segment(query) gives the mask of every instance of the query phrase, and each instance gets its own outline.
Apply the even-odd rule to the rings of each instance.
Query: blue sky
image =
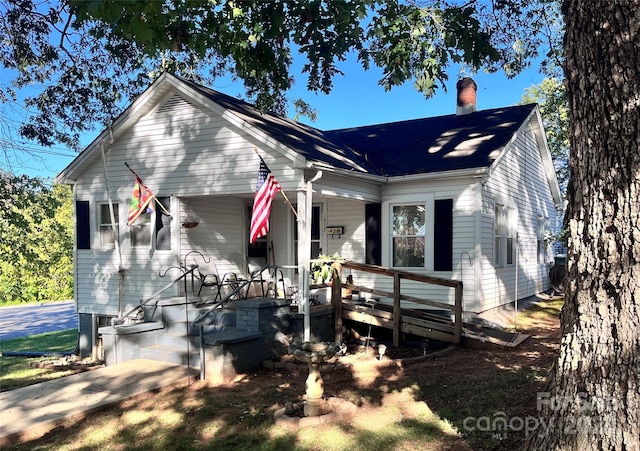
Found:
[[[318,113],[317,121],[312,123],[304,117],[301,121],[323,130],[335,129],[451,114],[455,113],[456,99],[455,85],[460,69],[454,68],[448,71],[450,78],[447,84],[447,92],[439,89],[434,97],[427,100],[422,94],[415,91],[411,82],[387,92],[377,84],[380,74],[378,70],[363,71],[356,62],[344,64],[345,76],[336,76],[334,80],[334,89],[330,95],[310,93],[305,90],[304,76],[300,76],[298,84],[291,93],[291,98],[302,98],[312,106]],[[489,74],[479,73],[471,75],[478,85],[477,108],[480,110],[513,105],[519,102],[526,88],[541,82],[544,78],[535,67],[510,80],[502,73]],[[21,162],[14,163],[13,171],[35,177],[53,178],[72,161],[74,154],[69,150],[59,146],[49,150],[52,154],[40,154],[42,162],[24,156]],[[243,90],[242,84],[220,80],[211,87],[223,93],[235,96]],[[82,135],[82,145],[88,145],[100,131]]]

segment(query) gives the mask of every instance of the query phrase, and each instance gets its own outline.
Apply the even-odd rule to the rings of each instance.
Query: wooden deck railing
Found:
[[[462,337],[462,301],[463,285],[462,281],[417,274],[378,266],[347,261],[339,262],[335,261],[332,266],[332,292],[331,297],[334,308],[336,341],[342,342],[342,288],[347,288],[393,299],[393,347],[399,346],[401,333],[401,301],[409,301],[438,308],[452,311],[454,315],[454,330],[452,344],[459,345]],[[401,294],[401,283],[402,279],[440,286],[449,287],[455,290],[455,300],[454,305]],[[355,270],[393,278],[393,292],[386,291],[342,282],[342,268],[347,268]],[[340,302],[333,302],[334,298]]]

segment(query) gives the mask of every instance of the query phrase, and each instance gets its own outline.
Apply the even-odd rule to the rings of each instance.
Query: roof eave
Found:
[[[422,181],[449,180],[453,179],[476,178],[483,178],[487,176],[489,172],[489,167],[477,167],[475,168],[469,168],[454,170],[442,171],[418,174],[413,174],[389,177],[387,183],[391,184],[394,183],[400,183]]]
[[[383,184],[388,181],[388,177],[369,173],[367,172],[360,172],[353,170],[338,168],[330,164],[318,161],[311,161],[309,167],[310,168],[321,170],[341,176],[356,178],[361,180],[379,184]]]
[[[562,208],[563,204],[563,196],[557,177],[557,175],[553,160],[546,136],[543,130],[543,122],[539,108],[536,104],[536,107],[532,113],[530,118],[532,121],[535,115],[535,120],[533,130],[536,136],[546,176],[549,182],[550,188],[556,208]]]

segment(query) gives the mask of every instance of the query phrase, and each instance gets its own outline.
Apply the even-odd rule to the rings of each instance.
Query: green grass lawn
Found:
[[[38,368],[35,364],[43,359],[38,357],[7,356],[3,353],[12,352],[33,352],[70,353],[75,349],[77,340],[77,329],[70,329],[65,331],[52,332],[8,340],[0,340],[0,391],[6,391],[64,376],[73,373],[68,370],[55,370],[44,368]]]

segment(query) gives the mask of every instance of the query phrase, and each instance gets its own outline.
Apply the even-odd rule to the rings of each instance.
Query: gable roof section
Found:
[[[111,126],[104,129],[88,146],[84,148],[74,160],[65,168],[59,173],[55,179],[55,183],[72,183],[76,181],[79,175],[81,175],[85,168],[100,158],[101,150],[108,149],[111,143],[130,128],[142,117],[150,112],[160,104],[166,100],[168,94],[171,90],[171,79],[163,76],[161,76],[129,105],[113,122]]]
[[[337,143],[366,155],[369,161],[378,168],[378,174],[390,177],[488,167],[492,164],[535,108],[535,104],[478,111],[465,115],[451,115],[345,129],[325,132],[325,136]]]
[[[184,79],[165,73],[139,97],[114,121],[113,130],[106,129],[57,176],[56,182],[71,182],[81,173],[86,165],[97,158],[102,144],[121,134],[143,116],[181,93],[188,99],[196,98],[201,105],[219,113],[261,138],[267,137],[304,159],[307,165],[379,177],[399,177],[459,170],[489,168],[496,160],[526,121],[538,110],[535,104],[515,106],[479,111],[464,115],[451,115],[335,130],[325,131],[279,116],[262,112],[249,103]],[[538,146],[545,155],[549,153],[546,142],[538,136]],[[555,175],[547,171],[553,190]],[[539,112],[534,116],[540,121]]]
[[[301,155],[308,161],[318,163],[323,163],[331,167],[366,173],[373,173],[375,168],[370,165],[357,150],[340,146],[326,137],[324,132],[318,129],[287,118],[261,111],[252,105],[244,101],[219,92],[187,80],[179,79],[184,83],[217,104],[229,111],[250,126],[263,132]]]

